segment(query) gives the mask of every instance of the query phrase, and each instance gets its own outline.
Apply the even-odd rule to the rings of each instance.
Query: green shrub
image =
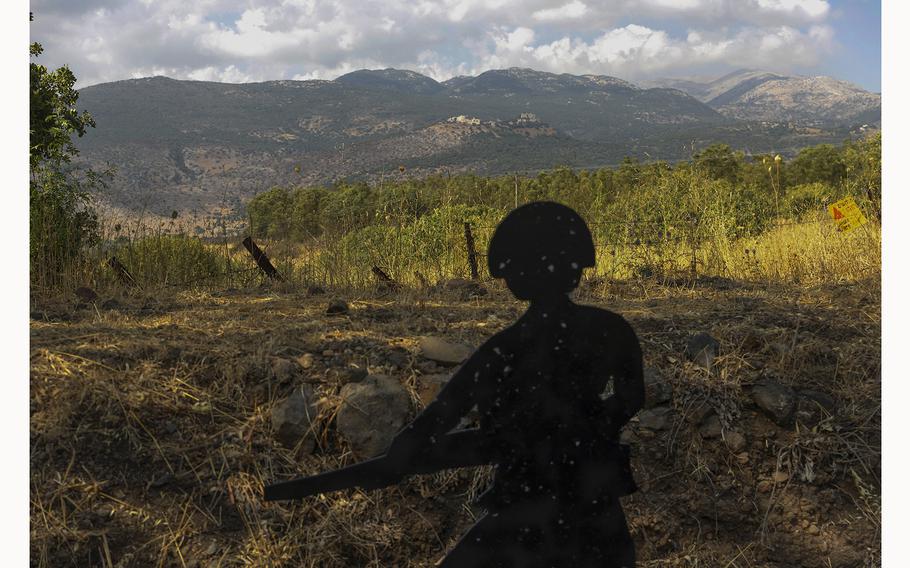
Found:
[[[204,283],[207,279],[221,276],[231,270],[230,263],[223,254],[198,239],[183,235],[156,235],[136,239],[130,242],[117,246],[112,252],[126,267],[137,281],[143,285],[156,284],[194,285]]]

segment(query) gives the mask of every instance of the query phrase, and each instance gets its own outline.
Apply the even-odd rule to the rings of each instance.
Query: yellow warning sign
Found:
[[[844,232],[848,232],[866,223],[867,221],[852,196],[848,196],[828,206],[828,210],[837,227],[838,231]]]

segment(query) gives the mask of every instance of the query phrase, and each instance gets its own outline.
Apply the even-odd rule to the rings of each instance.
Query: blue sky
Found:
[[[864,0],[841,0],[832,3],[835,11],[832,23],[840,47],[833,57],[829,58],[818,68],[822,74],[842,77],[855,83],[870,91],[881,92],[881,5],[880,1]]]
[[[239,82],[285,79],[331,79],[355,69],[392,67],[415,70],[440,80],[462,74],[477,74],[488,69],[518,66],[555,72],[606,74],[641,83],[661,77],[715,77],[738,68],[754,68],[790,74],[826,74],[879,92],[881,55],[880,2],[868,0],[321,0],[33,0],[31,7],[37,19],[30,26],[32,40],[44,44],[43,62],[52,67],[67,63],[77,75],[80,87],[101,82],[155,75],[186,79]]]

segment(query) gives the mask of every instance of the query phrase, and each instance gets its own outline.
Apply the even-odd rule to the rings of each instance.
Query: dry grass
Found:
[[[778,283],[821,285],[831,282],[853,282],[873,277],[881,272],[881,226],[871,222],[849,233],[838,233],[830,219],[820,218],[797,222],[783,221],[775,228],[752,238],[728,239],[724,231],[707,228],[698,242],[660,239],[637,244],[597,242],[597,271],[593,278],[613,280],[656,278],[667,284],[694,276],[722,277],[771,285]],[[60,278],[68,284],[52,288],[33,287],[33,295],[49,296],[81,286],[114,290],[119,284],[117,276],[105,263],[114,254],[128,268],[141,288],[216,290],[250,287],[267,281],[237,237],[233,237],[211,224],[206,244],[182,233],[178,225],[152,227],[139,223],[125,227],[107,236],[118,240],[106,240]],[[286,282],[288,290],[314,285],[339,289],[365,289],[377,283],[371,267],[379,265],[402,285],[418,288],[454,277],[469,277],[469,268],[461,223],[438,228],[446,234],[435,235],[448,244],[441,254],[430,258],[416,258],[414,251],[419,245],[402,236],[398,241],[390,228],[382,255],[369,250],[348,251],[337,239],[306,244],[263,240],[258,242]],[[475,248],[481,275],[486,273],[484,254],[493,228],[483,227],[474,231]]]
[[[32,559],[35,566],[431,566],[471,523],[476,513],[467,504],[487,481],[489,470],[464,470],[419,477],[384,491],[331,494],[295,504],[266,504],[261,499],[262,485],[272,480],[328,470],[353,461],[343,439],[336,434],[332,418],[339,404],[337,371],[352,362],[391,375],[410,387],[427,366],[415,353],[419,335],[440,334],[477,344],[515,319],[523,307],[494,285],[490,297],[465,301],[411,290],[396,296],[349,295],[350,315],[325,317],[326,297],[307,297],[290,287],[227,292],[149,290],[118,296],[120,308],[80,307],[68,298],[46,299],[32,306],[31,443]],[[588,283],[579,298],[623,313],[639,333],[647,361],[674,385],[676,417],[670,430],[655,434],[630,425],[634,469],[642,491],[626,499],[626,507],[643,566],[874,566],[879,555],[880,491],[880,294],[877,279],[814,287],[741,283],[730,289],[716,289],[709,280],[672,288],[653,281]],[[825,392],[837,399],[838,412],[808,432],[780,429],[752,410],[742,388],[763,376]],[[317,453],[307,456],[280,446],[270,434],[269,411],[299,380],[314,383],[322,396]],[[745,464],[716,440],[703,440],[684,417],[700,401],[714,406],[726,425],[746,432],[750,443]],[[680,352],[690,332],[709,330],[724,346],[715,375],[684,362]],[[294,358],[312,352],[315,364],[283,384],[270,373],[272,357]]]

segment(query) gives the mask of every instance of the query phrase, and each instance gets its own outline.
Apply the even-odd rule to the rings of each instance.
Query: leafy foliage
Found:
[[[66,65],[51,72],[45,66],[32,62],[30,66],[30,164],[33,169],[47,162],[58,163],[69,162],[71,157],[76,155],[77,151],[71,140],[72,133],[83,137],[87,128],[96,126],[93,118],[87,111],[79,112],[76,107],[78,93],[74,87],[77,78]],[[43,53],[41,44],[33,43],[30,47],[30,56],[36,57]]]
[[[412,279],[417,270],[423,276],[437,279],[466,272],[463,222],[472,224],[478,252],[482,252],[495,225],[514,205],[536,200],[558,201],[574,208],[587,220],[602,251],[610,255],[630,247],[649,258],[635,258],[636,270],[661,271],[667,262],[677,264],[679,252],[761,235],[782,221],[817,220],[824,217],[827,204],[850,193],[865,207],[875,209],[877,202],[866,193],[869,187],[875,196],[875,165],[880,163],[880,142],[874,137],[861,142],[849,142],[839,147],[825,145],[802,150],[791,162],[768,154],[748,157],[724,144],[711,145],[688,161],[672,164],[665,162],[642,163],[630,157],[617,167],[581,171],[562,166],[531,177],[512,175],[483,177],[472,174],[415,178],[404,176],[381,185],[339,183],[330,187],[274,188],[249,201],[248,212],[255,237],[298,241],[316,250],[323,266],[343,267],[362,283],[370,280],[369,267],[380,266],[398,278]]]
[[[104,184],[105,173],[79,169],[72,166],[71,159],[79,153],[72,142],[72,135],[83,136],[87,128],[96,126],[89,112],[78,112],[76,105],[78,94],[74,87],[76,78],[66,66],[50,71],[42,65],[32,62],[30,68],[30,253],[32,283],[41,286],[54,286],[67,279],[75,269],[84,248],[98,241],[98,218],[91,206],[91,192]],[[33,42],[30,47],[30,55],[37,58],[43,51],[41,45]]]

